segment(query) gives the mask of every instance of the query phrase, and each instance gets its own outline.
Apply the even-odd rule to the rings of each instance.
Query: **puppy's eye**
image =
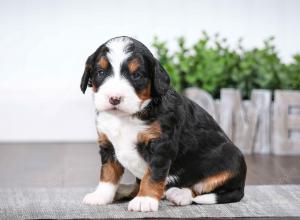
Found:
[[[133,80],[139,80],[142,76],[143,75],[139,72],[137,72],[131,75],[131,76]]]
[[[97,76],[100,77],[106,74],[106,71],[102,69],[98,69],[100,70],[97,70]]]

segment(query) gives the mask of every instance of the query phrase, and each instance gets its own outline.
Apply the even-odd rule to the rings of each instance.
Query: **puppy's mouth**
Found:
[[[110,107],[109,107],[103,110],[104,111],[111,111],[115,112],[120,111],[124,111],[117,106],[112,106]]]
[[[109,112],[115,114],[128,115],[132,115],[141,110],[139,109],[141,108],[136,109],[127,107],[128,106],[118,105],[107,105],[105,106],[100,107],[102,108],[97,108],[97,111],[100,112]]]
[[[117,114],[131,114],[129,113],[126,111],[125,111],[121,108],[119,107],[121,106],[112,106],[108,108],[103,111],[106,111]]]
[[[102,109],[97,109],[97,111],[102,112],[107,112],[105,111],[114,112],[125,112],[117,106],[108,106],[110,107],[100,108]]]

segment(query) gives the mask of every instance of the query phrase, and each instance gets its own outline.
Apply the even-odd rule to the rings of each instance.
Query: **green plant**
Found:
[[[285,89],[300,89],[300,55],[298,54],[297,54],[293,56],[293,62],[289,63],[291,64],[286,65],[286,70],[288,77],[287,83],[285,85]]]
[[[173,85],[177,91],[181,91],[187,87],[196,86],[201,88],[212,94],[215,98],[219,97],[221,88],[237,88],[241,90],[243,98],[249,98],[252,89],[257,89],[261,88],[273,90],[276,89],[300,89],[300,55],[295,55],[293,61],[286,65],[279,57],[273,42],[273,38],[266,39],[262,48],[256,48],[249,50],[245,50],[240,39],[236,48],[230,48],[227,42],[227,40],[216,35],[212,38],[204,31],[199,40],[191,46],[187,48],[185,39],[181,37],[177,39],[178,49],[174,52],[170,52],[165,41],[161,41],[156,37],[154,38],[153,45],[160,61],[170,75],[172,80]]]

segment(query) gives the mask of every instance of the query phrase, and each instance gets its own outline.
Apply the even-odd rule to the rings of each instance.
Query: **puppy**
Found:
[[[103,44],[87,59],[84,73],[81,82],[81,89],[84,94],[88,85],[92,88],[94,101],[96,109],[96,125],[99,138],[100,152],[102,162],[99,186],[95,191],[85,196],[83,203],[90,204],[105,205],[123,197],[134,198],[129,202],[128,211],[158,211],[159,202],[164,196],[170,201],[177,205],[188,205],[194,202],[200,204],[229,203],[239,201],[243,198],[246,173],[246,166],[243,155],[222,130],[212,117],[201,107],[175,91],[170,85],[170,78],[160,63],[142,43],[130,37],[116,37]],[[137,178],[136,184],[125,188],[120,187],[119,183],[125,167]]]

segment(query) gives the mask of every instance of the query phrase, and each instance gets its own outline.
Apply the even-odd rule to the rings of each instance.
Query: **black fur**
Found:
[[[239,201],[243,197],[246,174],[246,166],[243,155],[240,151],[225,134],[212,117],[201,107],[192,101],[171,89],[169,89],[168,93],[159,100],[153,100],[147,108],[146,113],[142,114],[144,120],[150,123],[154,121],[159,121],[162,129],[162,137],[158,140],[151,142],[147,145],[141,144],[138,145],[139,152],[154,168],[153,179],[163,178],[170,164],[168,175],[174,175],[178,176],[178,181],[169,184],[165,187],[192,187],[193,185],[206,178],[223,171],[228,171],[234,173],[234,176],[222,185],[214,190],[213,192],[217,194],[217,202],[222,203]]]
[[[103,81],[104,80],[103,76],[101,79],[97,79],[98,74],[100,70],[96,63],[97,63],[101,56],[105,56],[108,50],[108,49],[105,45],[101,45],[93,54],[89,56],[87,60],[85,65],[85,69],[81,80],[80,88],[83,93],[85,93],[87,86],[91,87],[93,82],[99,87]],[[104,77],[107,77],[108,73],[107,75]]]
[[[214,189],[213,193],[217,193],[217,202],[221,203],[234,202],[238,201],[243,197],[246,174],[246,166],[243,155],[240,151],[225,134],[216,122],[205,110],[195,103],[172,89],[170,85],[170,79],[167,73],[161,65],[144,45],[134,39],[129,38],[134,42],[126,49],[133,53],[132,57],[138,58],[142,64],[138,71],[141,76],[135,79],[128,72],[126,64],[121,69],[122,75],[128,79],[137,92],[145,88],[148,82],[151,81],[151,91],[152,101],[142,111],[135,114],[134,117],[138,117],[146,123],[159,122],[162,131],[160,138],[151,141],[147,144],[143,143],[137,143],[137,149],[142,156],[149,165],[152,171],[152,180],[155,181],[164,179],[169,175],[175,175],[179,177],[176,182],[169,183],[165,188],[174,187],[190,187],[204,179],[224,171],[230,172],[234,174],[231,178],[222,185]],[[95,84],[100,87],[102,81],[97,79],[97,68],[96,64],[100,57],[106,55],[107,49],[103,44],[93,55],[88,58],[86,69],[82,78],[81,89],[84,93],[88,85]],[[114,152],[101,146],[101,155],[105,162],[109,158],[113,158]]]

